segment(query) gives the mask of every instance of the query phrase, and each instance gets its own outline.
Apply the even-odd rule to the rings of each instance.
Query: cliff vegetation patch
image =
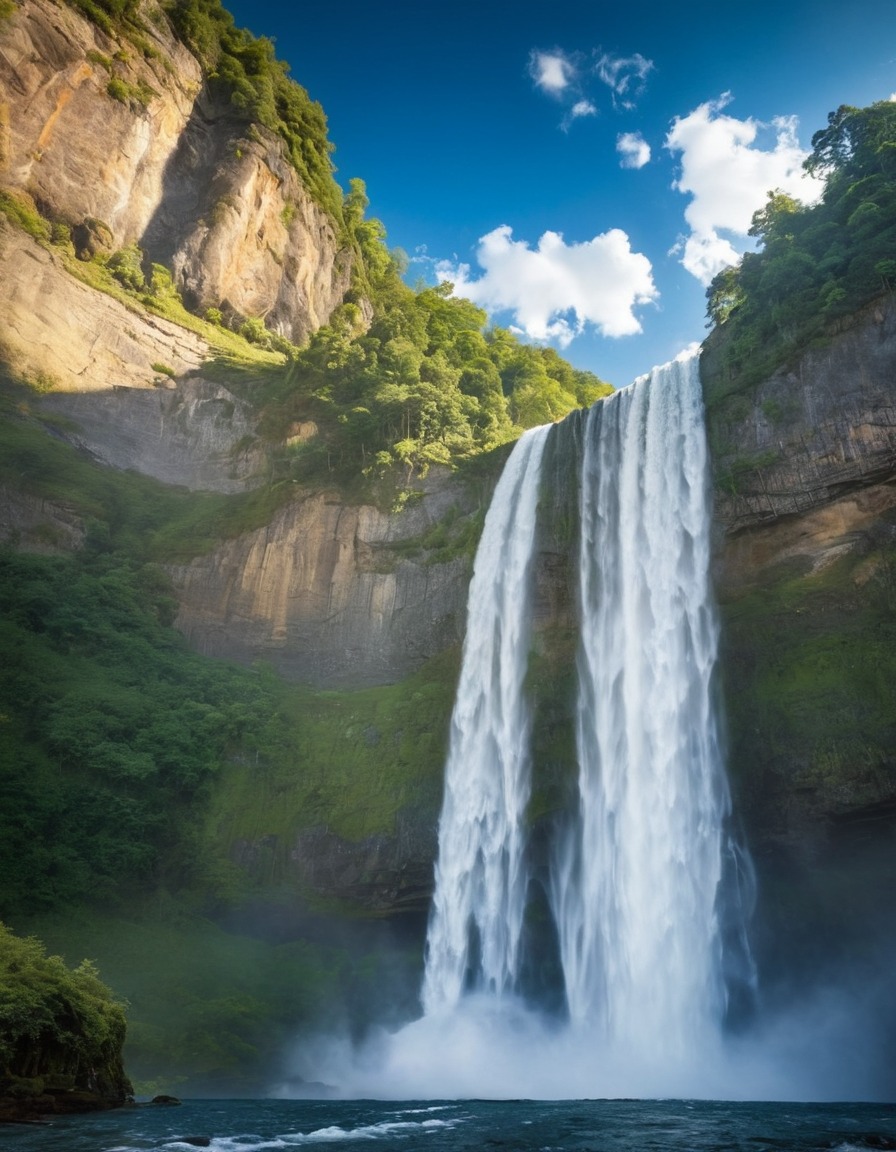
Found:
[[[717,275],[707,290],[709,319],[716,325],[708,346],[718,353],[719,367],[707,384],[706,396],[709,407],[720,404],[727,395],[750,388],[796,357],[812,342],[831,339],[861,306],[896,287],[896,102],[882,101],[861,109],[844,104],[829,115],[827,127],[813,135],[813,148],[804,168],[826,179],[821,202],[808,208],[781,191],[770,192],[766,206],[755,214],[750,232],[760,247]]]

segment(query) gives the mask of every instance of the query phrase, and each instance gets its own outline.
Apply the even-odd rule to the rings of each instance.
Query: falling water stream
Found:
[[[578,659],[577,747],[579,764],[579,813],[555,849],[553,896],[570,1018],[575,1025],[596,1026],[609,1043],[645,1053],[661,1042],[668,1056],[681,1056],[720,1025],[725,1006],[717,903],[729,802],[712,701],[712,681],[717,649],[717,627],[709,583],[709,501],[701,397],[696,358],[673,362],[591,409],[586,422],[581,495],[580,595],[581,631]]]
[[[514,988],[518,979],[521,935],[527,885],[525,869],[525,817],[530,785],[529,758],[530,723],[523,690],[530,645],[532,561],[541,460],[549,426],[529,431],[521,438],[499,481],[486,518],[469,594],[467,632],[460,678],[453,714],[440,831],[433,914],[429,933],[423,997],[427,1014],[454,1007],[464,991],[473,943],[479,947],[475,986],[496,995]]]

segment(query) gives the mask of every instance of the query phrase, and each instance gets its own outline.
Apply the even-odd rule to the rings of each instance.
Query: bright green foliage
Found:
[[[0,190],[0,212],[11,222],[21,228],[39,242],[48,243],[51,236],[51,228],[49,222],[42,217],[37,210],[32,199],[25,193]]]
[[[34,938],[18,938],[0,922],[0,1073],[30,1080],[47,1076],[71,1076],[74,1086],[84,1087],[90,1076],[101,1091],[120,1089],[122,1097],[130,1089],[121,1071],[121,1053],[126,1027],[123,1007],[100,980],[96,967],[87,959],[71,971],[58,956],[46,957],[43,945]]]
[[[727,391],[754,382],[823,333],[828,326],[892,287],[896,255],[896,104],[886,101],[861,109],[843,106],[829,116],[829,127],[813,136],[813,150],[804,167],[827,181],[821,203],[807,208],[780,191],[772,192],[765,207],[755,214],[750,232],[762,242],[761,251],[746,254],[739,265],[719,272],[707,291],[709,319],[726,327],[724,363]]]
[[[128,246],[113,253],[106,261],[106,267],[115,279],[125,288],[138,293],[143,291],[146,287],[145,277],[142,266],[143,252],[135,242]]]
[[[373,304],[374,316],[367,329],[357,302],[343,304],[302,350],[296,352],[282,386],[269,394],[262,428],[272,440],[281,439],[292,422],[314,420],[322,435],[280,458],[278,475],[307,480],[326,468],[329,479],[349,485],[363,475],[368,491],[397,473],[409,479],[434,464],[453,464],[516,438],[524,428],[560,419],[577,406],[587,406],[613,390],[592,373],[574,369],[552,349],[523,344],[505,329],[488,329],[486,313],[471,302],[452,296],[450,283],[414,291],[401,280],[401,260],[386,249],[381,222],[363,218],[368,203],[363,181],[353,180],[344,205],[344,217],[364,262],[356,293]]]
[[[79,559],[0,554],[0,644],[5,655],[0,678],[0,709],[5,736],[0,756],[0,872],[3,876],[2,911],[49,909],[72,900],[114,899],[126,887],[145,890],[163,880],[162,862],[181,883],[189,873],[190,814],[232,747],[239,746],[246,715],[257,703],[258,692],[250,675],[193,656],[170,624],[175,608],[160,570],[106,557]]]

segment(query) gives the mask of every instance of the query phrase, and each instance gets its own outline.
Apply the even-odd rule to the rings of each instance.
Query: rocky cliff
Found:
[[[167,265],[189,306],[201,310],[212,306],[236,317],[262,317],[268,327],[298,342],[324,323],[349,286],[351,254],[338,238],[334,221],[315,203],[286,158],[283,143],[263,127],[252,124],[205,83],[199,63],[173,35],[161,11],[147,5],[140,51],[130,41],[106,33],[68,6],[48,0],[28,0],[0,25],[0,186],[28,194],[47,216],[71,225],[76,246],[88,255],[98,245],[112,251],[137,242],[148,260]],[[29,263],[16,254],[20,282],[28,279]]]
[[[335,493],[318,492],[298,496],[261,529],[224,543],[212,553],[170,570],[180,605],[177,625],[200,652],[248,663],[260,658],[270,662],[287,678],[321,686],[359,687],[399,680],[462,639],[470,559],[465,554],[437,563],[425,547],[426,533],[449,513],[473,513],[469,494],[446,478],[434,477],[421,490],[422,500],[411,509],[393,516],[370,506],[349,506]]]
[[[759,946],[766,955],[795,957],[794,968],[839,965],[849,954],[869,956],[881,935],[890,940],[894,926],[880,913],[896,871],[892,844],[896,814],[896,713],[894,642],[896,635],[896,303],[883,296],[768,379],[744,391],[731,392],[718,367],[725,336],[724,325],[710,336],[702,363],[715,487],[716,529],[715,574],[723,621],[722,679],[730,728],[730,767],[738,812],[757,862],[761,885]]]

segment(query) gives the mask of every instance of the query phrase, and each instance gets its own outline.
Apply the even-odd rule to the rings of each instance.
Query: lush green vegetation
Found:
[[[225,863],[227,850],[236,839],[278,837],[278,863],[265,882],[284,879],[290,836],[300,827],[321,823],[349,841],[392,830],[397,812],[410,803],[434,811],[438,805],[444,744],[456,670],[454,658],[444,658],[403,684],[352,693],[323,693],[286,685],[264,669],[246,670],[198,657],[170,625],[174,606],[161,570],[110,554],[53,557],[0,553],[0,642],[5,658],[0,676],[0,714],[5,736],[0,757],[0,871],[4,878],[0,909],[5,914],[50,910],[83,900],[113,905],[161,890],[201,892],[208,908],[243,896],[239,875]]]
[[[6,554],[0,557],[1,643],[5,656],[0,682],[4,731],[0,847],[3,913],[44,910],[83,900],[121,901],[123,894],[164,884],[183,885],[191,875],[194,811],[205,789],[257,710],[259,694],[247,675],[193,657],[170,625],[173,607],[162,572],[106,556],[78,559]]]
[[[380,479],[403,473],[407,479],[434,464],[454,464],[517,438],[523,429],[560,419],[576,407],[587,406],[613,390],[592,373],[574,369],[552,349],[523,344],[505,329],[488,327],[486,313],[466,300],[452,297],[450,284],[412,289],[402,281],[403,256],[387,251],[381,223],[365,218],[367,200],[363,182],[355,180],[346,199],[345,217],[363,258],[363,277],[353,299],[343,304],[303,349],[295,352],[281,382],[267,393],[262,427],[272,439],[281,439],[293,423],[313,420],[321,434],[286,451],[280,463],[285,472],[299,478],[325,470],[343,484],[362,474],[373,488]],[[373,305],[373,320],[367,325],[361,304]]]
[[[123,1006],[100,980],[94,963],[86,959],[71,971],[58,956],[46,956],[44,946],[34,938],[19,938],[0,922],[0,1096],[25,1098],[40,1095],[45,1087],[88,1089],[122,1101],[131,1089],[122,1071],[121,1056],[126,1024]]]
[[[756,382],[793,357],[810,342],[836,330],[836,323],[872,299],[896,287],[896,104],[886,100],[861,109],[843,105],[829,116],[828,126],[814,135],[806,169],[826,182],[821,202],[808,208],[780,191],[771,192],[766,206],[754,215],[751,233],[762,244],[758,252],[745,254],[740,264],[719,272],[708,289],[708,317],[722,327],[723,367],[708,401]]]

